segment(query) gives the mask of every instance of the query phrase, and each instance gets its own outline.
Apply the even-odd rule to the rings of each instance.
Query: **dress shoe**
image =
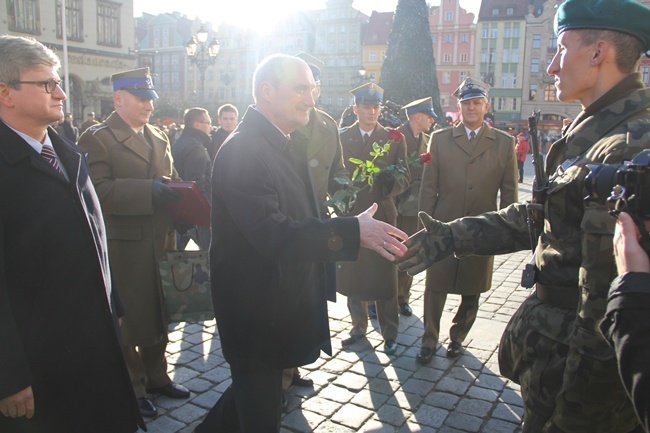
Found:
[[[384,353],[385,353],[390,355],[395,353],[397,349],[397,344],[395,340],[390,339],[385,341],[384,349]]]
[[[462,353],[462,346],[460,343],[452,341],[449,345],[447,350],[446,352],[446,356],[451,358],[455,358],[459,357]]]
[[[348,338],[341,341],[341,346],[344,348],[348,347],[354,344],[358,341],[362,339],[362,336],[358,335],[353,335]]]
[[[399,305],[400,313],[400,314],[404,316],[410,316],[414,313],[413,312],[411,308],[408,304],[409,303],[403,303]]]
[[[149,399],[145,397],[136,398],[140,412],[143,417],[147,417],[149,418],[157,416],[157,409]]]
[[[298,374],[294,374],[291,384],[292,386],[309,388],[313,387],[313,380],[309,378],[304,378],[302,377]]]
[[[170,398],[179,399],[188,398],[190,395],[190,391],[182,385],[177,384],[173,382],[167,384],[160,387],[153,388],[147,389],[147,393],[157,394],[161,394]]]
[[[374,303],[368,305],[368,315],[370,319],[377,319],[377,315],[376,306]]]
[[[426,347],[422,347],[418,353],[416,357],[416,360],[420,363],[425,364],[430,362],[434,354],[434,349],[432,348]]]

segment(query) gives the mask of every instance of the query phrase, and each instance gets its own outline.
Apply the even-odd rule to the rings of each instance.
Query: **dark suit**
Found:
[[[251,107],[229,139],[219,151],[214,163],[212,181],[212,242],[210,251],[213,301],[224,357],[230,363],[233,383],[207,417],[199,431],[279,432],[282,369],[311,363],[318,358],[321,350],[331,354],[325,281],[325,262],[356,259],[359,248],[359,224],[354,218],[319,219],[309,181],[305,177],[305,167],[289,153],[287,138],[259,112]]]
[[[30,145],[0,121],[0,400],[31,386],[34,392],[35,414],[32,419],[0,417],[0,432],[76,433],[87,432],[124,433],[136,431],[139,423],[143,425],[130,383],[119,340],[111,298],[112,286],[106,247],[106,234],[98,199],[89,178],[87,165],[79,148],[65,142],[50,128],[49,133],[60,162],[66,169],[70,182],[57,173]]]

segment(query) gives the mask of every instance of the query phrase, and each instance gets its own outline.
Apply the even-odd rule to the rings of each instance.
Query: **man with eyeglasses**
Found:
[[[211,141],[210,133],[212,124],[208,111],[204,108],[194,107],[186,110],[184,118],[184,130],[172,147],[172,155],[174,159],[174,165],[183,181],[195,181],[209,202],[211,198],[210,178],[212,162],[206,148]],[[207,250],[210,243],[210,227],[198,227],[185,234],[181,234],[177,248],[183,250],[191,237],[202,250]]]
[[[131,433],[144,424],[138,410],[122,353],[117,322],[122,308],[113,286],[107,251],[107,238],[98,198],[91,182],[84,156],[78,148],[64,140],[49,126],[63,118],[63,102],[66,98],[58,73],[60,61],[52,51],[33,39],[4,35],[0,39],[0,433],[38,432],[43,433],[76,432]]]
[[[147,68],[140,68],[111,75],[115,110],[105,122],[90,129],[80,137],[79,144],[87,154],[91,177],[101,202],[109,240],[109,254],[116,282],[124,301],[126,312],[121,325],[125,357],[141,413],[147,417],[156,416],[157,409],[145,394],[160,394],[173,398],[187,398],[190,394],[186,388],[171,381],[168,375],[165,354],[167,340],[167,324],[165,319],[162,290],[158,273],[158,261],[166,252],[176,249],[174,222],[164,209],[163,203],[179,199],[178,193],[164,183],[165,179],[179,179],[173,166],[169,142],[165,133],[148,123],[153,109],[153,101],[158,98]]]

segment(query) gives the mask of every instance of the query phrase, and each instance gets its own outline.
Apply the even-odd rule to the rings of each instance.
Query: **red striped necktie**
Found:
[[[57,158],[53,148],[49,145],[43,144],[41,154],[46,160],[59,174],[63,176],[63,172],[59,166],[59,162]]]

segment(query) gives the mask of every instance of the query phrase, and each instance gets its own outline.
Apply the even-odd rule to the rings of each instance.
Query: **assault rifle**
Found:
[[[544,204],[546,199],[549,183],[544,166],[544,158],[540,150],[540,145],[538,137],[538,121],[540,114],[540,110],[534,111],[528,119],[529,131],[535,174],[533,185],[532,201],[526,204],[528,216],[528,224],[532,251],[534,256],[538,238],[543,229],[544,221]],[[535,267],[533,262],[526,265],[522,275],[521,285],[526,288],[532,288],[535,282]]]

